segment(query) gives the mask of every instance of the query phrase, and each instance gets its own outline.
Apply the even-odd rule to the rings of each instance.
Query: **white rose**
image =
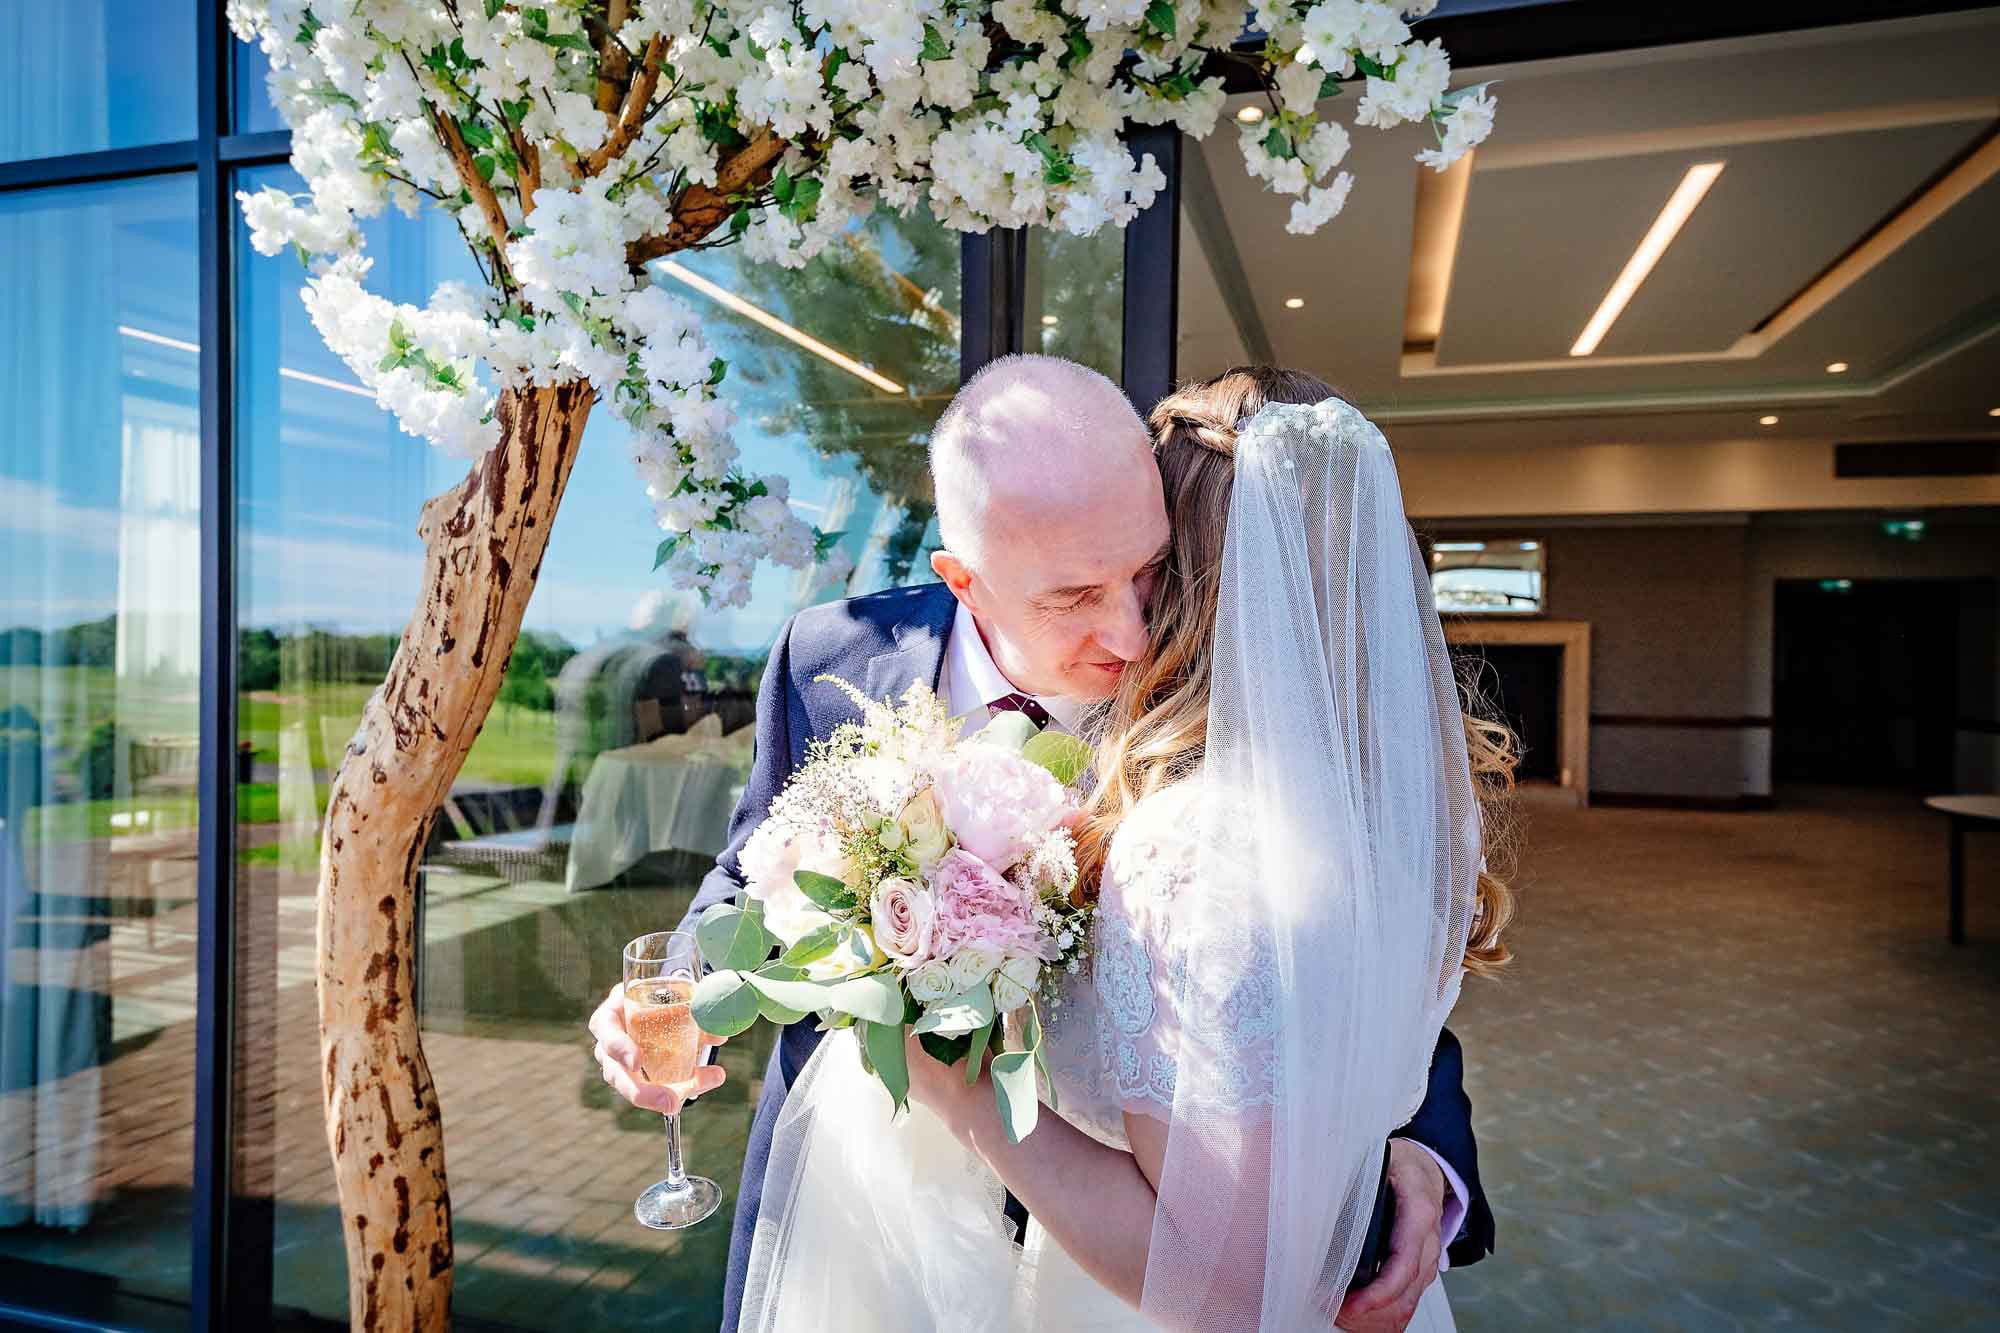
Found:
[[[1039,985],[1042,964],[1038,959],[1028,955],[1015,955],[1002,964],[992,981],[992,992],[996,1013],[1009,1013],[1027,1003]]]
[[[910,972],[905,979],[909,994],[921,1004],[927,1005],[947,998],[957,992],[958,988],[953,984],[949,968],[942,962],[932,961]]]
[[[890,878],[878,885],[870,901],[870,912],[881,946],[889,957],[905,968],[921,964],[929,958],[935,907],[933,897],[929,891],[905,878]]]
[[[902,808],[898,821],[908,853],[916,863],[920,873],[927,873],[950,848],[950,837],[933,787],[929,788],[910,799]]]
[[[966,991],[978,986],[992,976],[1003,960],[997,951],[978,945],[968,945],[957,952],[947,963],[954,993]]]

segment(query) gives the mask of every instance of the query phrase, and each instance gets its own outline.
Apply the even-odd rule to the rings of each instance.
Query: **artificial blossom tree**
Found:
[[[796,517],[782,476],[746,476],[736,466],[724,364],[707,346],[696,310],[650,281],[647,263],[686,249],[739,243],[755,262],[798,268],[872,209],[924,210],[953,229],[1044,226],[1082,235],[1130,221],[1164,183],[1153,159],[1134,160],[1119,138],[1125,124],[1170,124],[1196,139],[1213,133],[1225,97],[1219,66],[1238,61],[1267,91],[1269,115],[1238,130],[1248,173],[1291,200],[1290,230],[1309,233],[1338,212],[1353,181],[1340,167],[1349,131],[1321,107],[1350,83],[1356,125],[1429,124],[1435,142],[1417,156],[1441,170],[1489,132],[1494,104],[1482,87],[1450,92],[1446,53],[1409,30],[1436,2],[1245,0],[613,0],[234,0],[232,25],[269,56],[271,97],[293,132],[293,163],[308,191],[240,196],[258,251],[294,249],[313,271],[304,297],[319,333],[408,433],[470,460],[462,482],[425,503],[417,526],[426,548],[421,600],[337,770],[323,832],[318,899],[318,995],[325,1112],[346,1238],[353,1327],[439,1329],[448,1323],[453,1255],[442,1124],[413,1009],[414,893],[418,856],[500,686],[589,415],[600,402],[627,422],[635,477],[666,532],[656,557],[667,577],[723,606],[742,602],[760,560],[843,574],[831,540]],[[372,294],[358,221],[390,205],[453,215],[485,278],[482,287],[442,283],[421,308]]]

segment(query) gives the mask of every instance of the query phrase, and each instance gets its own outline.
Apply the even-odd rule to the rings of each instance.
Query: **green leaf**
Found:
[[[1262,147],[1268,155],[1281,160],[1287,160],[1296,156],[1290,136],[1280,127],[1274,125],[1262,141]]]
[[[748,975],[739,971],[713,971],[696,984],[690,1009],[703,1031],[719,1037],[731,1037],[745,1031],[756,1021],[760,1011],[758,992],[750,985]]]
[[[1093,43],[1080,31],[1070,31],[1066,39],[1068,62],[1073,66],[1086,62],[1094,51]]]
[[[1384,66],[1361,52],[1354,52],[1354,60],[1356,68],[1361,74],[1370,77],[1393,79],[1394,75],[1392,67]]]
[[[656,554],[653,568],[656,572],[671,558],[683,539],[682,534],[671,534],[661,540],[656,549]]]
[[[751,211],[747,205],[742,205],[731,215],[728,226],[730,235],[734,237],[740,236],[746,231],[751,219]]]
[[[918,1034],[937,1032],[947,1035],[975,1032],[993,1023],[995,1011],[989,983],[982,982],[976,987],[932,1004],[912,1029]]]
[[[727,374],[728,362],[723,358],[718,356],[712,359],[710,366],[710,373],[707,382],[709,386],[719,385]]]
[[[487,154],[481,154],[474,157],[473,164],[483,180],[490,182],[494,174],[496,165],[494,157]]]
[[[834,911],[850,909],[857,905],[857,899],[842,881],[831,876],[800,869],[794,876],[795,884],[808,899],[825,911]]]
[[[856,977],[829,983],[787,980],[753,973],[747,979],[758,992],[789,1008],[809,1012],[831,1009],[837,1013],[873,1022],[900,1023],[902,1015],[902,992],[893,978],[879,974]]]
[[[772,180],[772,195],[781,206],[789,204],[793,197],[796,187],[796,180],[781,166]]]
[[[819,960],[832,953],[847,928],[837,923],[829,923],[805,934],[784,951],[779,960],[781,964],[790,967],[802,967]]]
[[[1344,90],[1344,85],[1338,75],[1328,74],[1323,77],[1317,95],[1318,99],[1323,100],[1341,95]]]
[[[595,55],[595,50],[585,35],[580,32],[569,32],[546,34],[540,38],[545,44],[562,49],[570,49],[591,55]]]
[[[897,1108],[902,1110],[907,1104],[909,1077],[904,1029],[900,1023],[888,1024],[863,1021],[860,1025],[864,1049],[873,1065],[876,1074],[890,1094]]]
[[[1024,1048],[1034,1052],[1042,1046],[1042,1031],[1036,1007],[1032,1000],[1022,1008],[1021,1031]]]
[[[764,1019],[778,1026],[787,1026],[802,1021],[810,1011],[794,1009],[780,1003],[758,991],[759,1013]]]
[[[990,1064],[997,1105],[1010,1143],[1019,1144],[1034,1130],[1037,1121],[1038,1103],[1035,1068],[1032,1053],[1025,1051],[1008,1051],[994,1058]]]
[[[951,54],[951,48],[949,43],[935,26],[927,23],[924,27],[924,39],[921,55],[922,60],[947,60]]]
[[[1174,6],[1171,0],[1152,0],[1145,11],[1145,20],[1148,26],[1164,37],[1171,39],[1175,35],[1176,19]]]
[[[973,735],[981,742],[1023,752],[1028,742],[1039,733],[1035,724],[1017,709],[997,713]]]
[[[1091,748],[1075,736],[1052,730],[1046,730],[1029,738],[1022,748],[1023,757],[1047,770],[1065,788],[1078,781],[1091,767],[1093,756]]]
[[[732,904],[723,903],[710,906],[699,919],[695,933],[703,956],[714,969],[747,970],[755,968],[766,961],[775,942],[757,915]]]
[[[965,1064],[965,1084],[969,1087],[975,1086],[983,1066],[981,1055],[990,1041],[997,1019],[989,1019],[984,1025],[971,1034]]]
[[[317,34],[325,25],[313,15],[309,8],[303,13],[301,25],[294,39],[299,44],[311,46]]]
[[[917,1034],[922,1048],[936,1061],[947,1066],[970,1057],[970,1036],[945,1037],[935,1033]]]
[[[477,120],[462,120],[458,122],[461,135],[469,146],[480,149],[491,148],[493,141],[493,135],[490,129]]]
[[[485,0],[485,9],[486,17],[490,21],[496,17],[505,7],[507,0]]]

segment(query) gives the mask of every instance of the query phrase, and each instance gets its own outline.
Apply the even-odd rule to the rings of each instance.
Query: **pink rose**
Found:
[[[1040,952],[1044,938],[1034,919],[1032,897],[984,861],[960,847],[942,857],[931,877],[935,903],[930,950],[932,958],[949,959],[961,949],[974,945],[1001,955]]]
[[[899,966],[907,969],[916,967],[929,959],[935,911],[934,895],[918,885],[904,878],[889,878],[880,883],[871,898],[870,911],[876,943]]]

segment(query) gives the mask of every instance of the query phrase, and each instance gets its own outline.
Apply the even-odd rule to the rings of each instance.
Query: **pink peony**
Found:
[[[975,946],[1003,955],[1041,952],[1045,938],[1034,921],[1032,897],[984,861],[961,847],[944,855],[931,876],[935,903],[930,942],[930,957],[948,960],[962,948]]]
[[[1001,872],[1009,868],[1045,833],[1061,824],[1071,807],[1066,791],[1047,770],[1013,751],[994,745],[975,743],[960,746],[937,768],[935,789],[949,829],[960,847]]]

